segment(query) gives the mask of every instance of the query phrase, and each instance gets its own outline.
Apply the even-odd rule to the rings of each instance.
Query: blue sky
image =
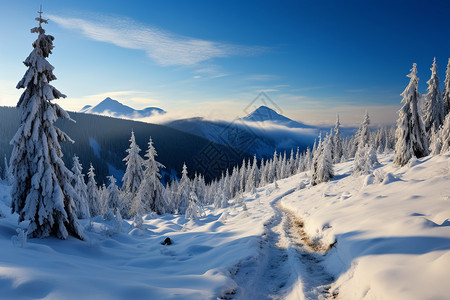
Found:
[[[432,60],[436,56],[442,83],[450,51],[450,27],[448,23],[449,1],[304,1],[176,1],[70,1],[42,0],[45,16],[51,20],[45,27],[48,34],[55,36],[55,49],[49,60],[55,67],[55,74],[59,79],[52,84],[69,97],[59,102],[67,110],[78,110],[86,104],[96,104],[108,96],[136,108],[157,106],[178,117],[199,115],[212,118],[231,119],[244,114],[244,109],[261,91],[265,91],[285,115],[299,121],[316,124],[333,123],[337,112],[345,125],[358,124],[367,108],[374,124],[394,123],[401,99],[400,94],[409,81],[406,77],[413,62],[418,63],[421,93],[425,93]],[[32,49],[31,44],[36,37],[28,31],[34,25],[39,2],[30,0],[18,1],[2,1],[0,68],[0,105],[15,105],[21,92],[14,88],[26,70],[22,62]]]

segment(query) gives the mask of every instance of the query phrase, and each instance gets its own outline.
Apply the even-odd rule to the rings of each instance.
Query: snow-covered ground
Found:
[[[372,176],[353,177],[350,173],[352,161],[336,165],[336,177],[330,182],[298,189],[302,182],[308,183],[310,177],[303,173],[278,182],[278,189],[272,184],[257,190],[257,195],[245,194],[247,210],[238,205],[218,210],[207,209],[207,216],[195,221],[172,215],[145,215],[144,229],[133,228],[127,220],[122,223],[122,233],[116,233],[118,225],[98,219],[81,221],[86,229],[88,241],[81,241],[71,238],[65,241],[52,238],[28,240],[24,248],[12,237],[17,234],[17,216],[9,213],[9,188],[0,184],[0,209],[4,216],[0,220],[0,299],[214,299],[218,297],[229,299],[262,299],[267,298],[312,299],[336,296],[340,299],[448,299],[448,280],[450,274],[450,154],[420,159],[403,168],[392,167],[392,155],[380,156],[381,165]],[[322,249],[315,254],[310,246],[304,244],[306,237],[298,235],[298,231],[308,234],[314,244],[325,247],[334,244],[328,252]],[[175,244],[160,245],[165,238],[170,237]]]

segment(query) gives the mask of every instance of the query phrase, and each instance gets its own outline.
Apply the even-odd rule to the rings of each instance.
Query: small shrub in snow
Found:
[[[298,184],[297,189],[297,190],[301,190],[305,188],[306,186],[305,182],[303,181],[302,181]]]
[[[20,228],[18,228],[17,230],[16,228],[17,235],[12,236],[11,239],[14,246],[17,247],[23,248],[26,246],[27,236],[27,232]]]

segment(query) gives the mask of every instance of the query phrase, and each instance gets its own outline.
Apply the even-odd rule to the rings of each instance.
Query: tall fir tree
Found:
[[[134,132],[132,131],[129,148],[125,151],[129,154],[122,160],[126,162],[126,170],[122,180],[123,184],[122,186],[123,196],[122,198],[124,201],[122,209],[122,215],[127,219],[132,217],[132,207],[144,176],[143,171],[143,167],[144,163],[143,159],[139,154],[141,150],[137,144],[135,138]]]
[[[93,217],[103,214],[102,213],[100,198],[100,193],[95,180],[95,175],[94,170],[95,170],[91,162],[90,167],[87,176],[88,176],[87,191],[87,197],[89,208],[90,216]]]
[[[395,147],[394,165],[403,166],[414,156],[418,158],[428,155],[428,143],[421,117],[420,116],[418,110],[418,101],[420,97],[418,90],[417,66],[415,62],[410,74],[406,76],[410,78],[410,82],[401,95],[403,97],[402,101],[403,105],[399,112],[399,117],[397,121],[397,127],[395,135],[397,140]]]
[[[189,205],[189,199],[191,192],[191,185],[190,180],[188,176],[188,172],[186,164],[184,162],[182,172],[182,176],[178,185],[176,195],[176,212],[180,214],[184,214]]]
[[[71,120],[69,114],[58,105],[50,101],[52,100],[67,97],[48,83],[57,78],[53,73],[54,67],[45,59],[52,53],[54,36],[46,35],[41,23],[48,23],[42,16],[42,10],[36,19],[40,25],[31,29],[31,33],[38,33],[38,38],[33,43],[33,50],[23,63],[29,68],[16,87],[25,89],[17,105],[20,116],[20,126],[12,140],[13,150],[11,157],[11,165],[12,173],[15,179],[12,189],[12,211],[19,213],[19,221],[29,220],[28,235],[32,237],[43,238],[51,235],[65,240],[69,234],[83,240],[83,231],[77,219],[74,199],[77,195],[70,183],[71,171],[63,164],[60,142],[73,140],[53,124],[58,118]]]
[[[164,187],[161,182],[161,178],[160,169],[165,167],[162,164],[156,161],[157,152],[153,145],[153,142],[150,136],[147,150],[145,156],[147,158],[144,162],[144,166],[145,168],[142,182],[141,183],[137,197],[136,197],[133,209],[133,215],[139,213],[143,213],[147,211],[154,211],[159,214],[164,214],[166,205],[164,195]]]
[[[432,67],[430,70],[432,71],[431,78],[427,82],[428,86],[427,90],[427,94],[425,96],[425,101],[423,107],[423,119],[425,130],[430,136],[432,131],[433,130],[437,131],[442,124],[445,116],[444,113],[444,105],[440,88],[440,83],[439,78],[437,74],[438,70],[436,63],[436,58],[434,58]]]
[[[333,163],[331,155],[331,137],[327,135],[322,141],[320,138],[313,158],[311,180],[311,185],[317,185],[318,183],[330,181],[329,180],[334,177]]]
[[[78,157],[74,154],[73,161],[73,165],[72,170],[73,174],[71,180],[72,186],[73,186],[78,197],[74,199],[78,218],[83,219],[90,218],[90,214],[88,201],[87,188],[84,178],[84,174],[82,172],[82,166],[80,162]]]
[[[446,72],[446,76],[444,82],[443,100],[444,110],[444,115],[447,116],[450,112],[450,58],[449,58],[447,67]]]
[[[339,115],[337,115],[336,123],[334,129],[334,137],[333,135],[334,143],[334,158],[333,156],[334,163],[339,163],[341,160],[343,154],[343,150],[341,134],[340,125]]]

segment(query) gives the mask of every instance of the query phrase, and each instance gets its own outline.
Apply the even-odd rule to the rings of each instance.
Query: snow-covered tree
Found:
[[[87,187],[84,179],[84,175],[82,172],[82,166],[80,162],[78,157],[74,154],[73,161],[73,165],[72,170],[73,174],[71,180],[72,186],[73,186],[78,197],[74,199],[75,201],[75,205],[78,218],[85,219],[90,217],[89,206],[88,202]]]
[[[331,137],[327,135],[323,141],[319,140],[316,151],[313,158],[312,168],[311,183],[313,185],[317,185],[318,183],[330,181],[329,180],[334,177],[333,163],[331,155],[331,143],[330,141]]]
[[[195,220],[199,218],[203,215],[203,211],[200,204],[199,203],[198,198],[194,192],[191,192],[189,196],[189,205],[186,210],[185,215],[186,218]]]
[[[161,178],[160,169],[165,167],[162,164],[156,161],[157,152],[153,145],[152,139],[150,137],[145,157],[147,158],[144,162],[144,166],[145,168],[142,181],[132,209],[132,215],[141,214],[147,211],[154,211],[159,214],[164,214],[166,205],[164,194],[164,187],[161,182]]]
[[[363,121],[357,134],[358,139],[357,148],[359,147],[363,148],[367,145],[370,145],[370,130],[369,126],[370,124],[370,120],[368,112],[366,110]]]
[[[6,156],[5,154],[4,161],[4,178],[6,182],[6,183],[10,185],[14,183],[14,179],[12,173],[11,174],[11,169],[8,163],[8,161]]]
[[[333,135],[334,143],[334,153],[333,151],[334,157],[333,156],[334,163],[339,163],[341,160],[343,153],[342,143],[340,126],[339,115],[337,115],[336,123],[334,129],[334,137]]]
[[[108,220],[112,219],[113,215],[117,215],[117,211],[119,214],[122,209],[122,202],[120,198],[120,193],[119,189],[116,184],[117,180],[115,179],[113,175],[109,176],[108,177],[110,183],[107,188],[107,198],[106,203],[105,201],[106,206],[104,210],[104,218]]]
[[[450,151],[450,114],[447,114],[446,119],[445,117],[444,123],[439,132],[435,133],[435,142],[434,149],[432,149],[433,153],[433,154],[446,153]]]
[[[38,34],[38,38],[33,43],[33,50],[23,63],[29,68],[16,87],[25,89],[17,105],[20,117],[20,127],[11,142],[13,149],[11,157],[11,170],[15,179],[12,189],[12,211],[19,213],[19,221],[29,220],[28,233],[31,237],[43,238],[52,235],[65,240],[70,234],[83,240],[83,230],[77,219],[74,199],[77,195],[70,183],[71,171],[64,165],[60,143],[64,141],[72,141],[67,135],[53,124],[58,118],[71,120],[69,114],[51,100],[67,97],[48,83],[57,78],[53,73],[54,67],[45,59],[52,53],[54,36],[47,35],[41,25],[48,22],[41,15],[36,19],[39,23],[39,27],[34,27],[30,32]]]
[[[186,164],[183,164],[182,176],[178,185],[176,195],[176,211],[180,214],[184,214],[189,205],[189,199],[191,191],[190,180],[188,176],[188,172],[187,169]]]
[[[447,67],[446,72],[446,76],[444,82],[443,100],[444,110],[444,115],[447,116],[450,112],[450,58],[449,58]]]
[[[404,103],[402,107],[399,111],[399,117],[397,121],[396,139],[394,163],[399,166],[403,166],[414,156],[418,158],[428,155],[428,143],[421,117],[420,116],[418,110],[418,101],[420,97],[420,93],[418,91],[417,65],[414,63],[410,74],[406,76],[410,78],[410,82],[401,95],[403,97],[402,102]]]
[[[374,165],[378,164],[378,161],[376,153],[372,146],[367,145],[363,147],[359,147],[356,153],[353,164],[353,169],[352,174],[356,176],[363,175],[371,174],[373,171]]]
[[[90,166],[89,171],[87,175],[88,176],[87,191],[87,197],[89,208],[90,216],[93,217],[100,215],[102,212],[100,199],[100,195],[95,178],[94,168],[91,162]]]
[[[445,116],[444,113],[444,106],[441,92],[439,84],[440,83],[439,78],[437,74],[438,70],[436,63],[436,58],[434,58],[432,67],[430,70],[432,71],[431,78],[427,82],[428,86],[427,91],[428,91],[424,98],[425,100],[423,107],[423,120],[426,132],[431,135],[431,129],[438,130],[443,122]]]
[[[135,136],[133,130],[132,132],[129,149],[125,151],[129,154],[122,160],[126,162],[126,170],[123,177],[122,181],[123,183],[122,188],[123,194],[124,192],[123,199],[124,201],[122,209],[122,215],[127,219],[133,217],[132,211],[132,207],[144,176],[143,171],[143,167],[144,163],[143,159],[139,154],[141,150],[137,144],[135,140]]]

